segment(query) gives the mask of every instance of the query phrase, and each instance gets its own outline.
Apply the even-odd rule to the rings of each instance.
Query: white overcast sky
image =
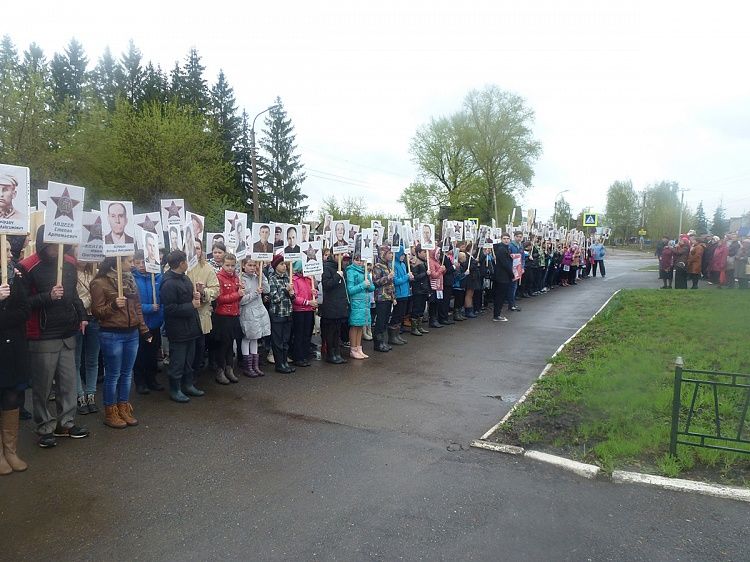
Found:
[[[326,194],[365,196],[371,209],[397,214],[400,191],[418,175],[407,148],[416,129],[430,119],[458,110],[467,91],[492,83],[523,96],[536,112],[535,133],[544,146],[532,187],[520,202],[548,218],[556,194],[564,189],[574,209],[604,210],[607,188],[615,179],[632,179],[637,190],[662,179],[679,181],[693,210],[701,199],[710,218],[721,198],[732,217],[750,209],[750,35],[748,2],[578,1],[355,1],[196,2],[192,1],[68,2],[5,2],[1,25],[21,50],[36,40],[50,57],[73,37],[82,42],[93,66],[107,44],[116,55],[124,51],[131,37],[147,58],[168,70],[193,47],[198,48],[211,83],[222,67],[236,93],[238,105],[254,115],[280,95],[295,127],[299,149],[309,177],[303,186],[313,209]]]

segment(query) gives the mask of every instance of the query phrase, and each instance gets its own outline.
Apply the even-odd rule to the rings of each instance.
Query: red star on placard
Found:
[[[315,261],[316,259],[316,249],[311,245],[310,244],[308,248],[304,253],[306,254],[308,262],[309,261]]]
[[[180,211],[183,207],[176,205],[174,200],[172,200],[170,206],[166,207],[163,208],[168,211],[168,217],[166,218],[173,217],[180,217]]]
[[[231,225],[230,232],[234,232],[236,228],[236,224],[239,219],[238,214],[235,214],[234,218],[229,218],[228,221]]]
[[[67,188],[65,188],[61,196],[57,197],[49,197],[56,204],[56,213],[54,218],[56,219],[64,216],[70,218],[71,220],[75,220],[73,214],[73,208],[81,202],[70,198],[69,192]]]
[[[95,240],[102,240],[102,232],[101,217],[97,217],[95,221],[90,225],[83,225],[85,229],[87,229],[89,233],[89,237],[87,243],[89,243]]]
[[[148,232],[152,233],[157,234],[156,227],[158,223],[152,220],[148,214],[143,222],[138,224],[142,229]]]

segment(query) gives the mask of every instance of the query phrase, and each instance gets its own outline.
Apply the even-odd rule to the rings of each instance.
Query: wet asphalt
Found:
[[[61,441],[54,450],[36,448],[30,422],[24,422],[20,451],[31,467],[28,472],[0,478],[0,560],[616,560],[750,560],[750,509],[744,503],[601,481],[589,481],[533,461],[470,448],[468,444],[496,423],[536,378],[551,354],[620,287],[657,287],[656,273],[633,271],[655,260],[621,252],[607,260],[607,279],[590,279],[541,297],[520,301],[523,311],[511,314],[508,323],[492,323],[490,314],[433,332],[387,354],[370,353],[371,359],[338,367],[317,362],[291,376],[274,374],[222,388],[205,374],[200,384],[208,395],[183,406],[170,402],[164,393],[133,397],[140,426],[116,431],[102,425],[103,414],[77,418],[92,430],[90,439]]]

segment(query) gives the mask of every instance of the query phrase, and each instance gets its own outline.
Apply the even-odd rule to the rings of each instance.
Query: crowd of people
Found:
[[[717,287],[730,289],[737,286],[741,289],[747,289],[750,272],[748,261],[750,257],[750,237],[740,241],[736,233],[726,234],[723,238],[706,234],[697,235],[693,230],[675,240],[663,237],[656,247],[656,255],[659,260],[659,277],[662,281],[662,289],[688,289],[688,281],[690,281],[690,289],[698,289],[700,280]]]
[[[166,390],[159,380],[160,369],[166,371],[169,399],[182,404],[204,395],[206,372],[220,385],[238,383],[240,374],[249,378],[264,377],[272,364],[276,373],[289,374],[311,365],[310,359],[319,355],[333,365],[368,359],[364,341],[373,341],[373,351],[387,353],[413,339],[491,311],[493,322],[507,322],[507,314],[520,312],[519,299],[538,297],[554,288],[573,286],[589,276],[605,275],[605,247],[600,241],[584,246],[525,238],[523,232],[506,233],[491,247],[475,248],[472,242],[461,242],[450,250],[377,246],[373,263],[365,262],[358,253],[335,254],[324,248],[323,274],[318,278],[303,275],[301,262],[285,262],[280,254],[266,265],[247,258],[239,260],[219,241],[206,253],[201,240],[192,241],[199,263],[190,269],[187,253],[177,249],[163,254],[163,274],[147,273],[142,251],[128,257],[106,258],[97,265],[76,261],[76,247],[44,243],[44,225],[36,233],[35,253],[27,256],[26,236],[9,236],[8,282],[0,286],[0,328],[4,344],[0,364],[1,450],[0,475],[28,468],[17,454],[19,417],[33,417],[24,409],[26,390],[31,387],[33,416],[39,447],[51,448],[62,438],[87,438],[90,430],[76,423],[76,415],[98,414],[97,387],[100,382],[104,425],[118,430],[139,425],[130,397],[133,378],[137,393],[145,395]],[[319,329],[321,344],[312,342]],[[512,257],[521,255],[520,265]]]

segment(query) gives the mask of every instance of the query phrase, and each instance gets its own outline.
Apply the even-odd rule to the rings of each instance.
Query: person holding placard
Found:
[[[233,359],[233,342],[242,337],[239,318],[240,312],[240,301],[244,295],[244,288],[236,272],[237,259],[233,254],[229,253],[225,255],[222,267],[217,276],[219,287],[219,294],[216,301],[213,332],[218,342],[218,347],[216,355],[216,382],[223,385],[240,382],[232,369]]]
[[[318,305],[317,297],[318,293],[317,289],[313,288],[314,278],[304,276],[302,262],[298,260],[293,263],[294,273],[293,278],[294,292],[292,322],[293,341],[292,354],[293,364],[299,367],[310,367],[309,357],[314,320],[314,315]]]
[[[355,359],[365,359],[369,357],[363,352],[361,344],[364,326],[371,323],[370,306],[370,294],[375,290],[369,274],[366,270],[365,263],[359,254],[354,254],[353,263],[346,268],[346,285],[350,303],[349,323],[350,329],[350,356]]]
[[[245,258],[242,263],[242,270],[241,279],[244,289],[244,294],[240,302],[240,322],[243,334],[240,351],[242,359],[241,363],[243,374],[252,378],[266,375],[260,368],[260,357],[258,351],[258,340],[271,335],[271,325],[268,312],[263,303],[262,295],[269,293],[267,279],[261,283],[259,275],[264,275],[260,270],[257,262],[249,258]]]
[[[170,345],[169,377],[170,387],[170,398],[179,403],[189,403],[189,396],[204,396],[204,392],[194,387],[193,365],[197,340],[202,334],[198,309],[202,308],[201,294],[186,275],[188,267],[187,256],[182,250],[169,252],[167,259],[169,270],[164,273],[160,290],[161,304],[164,310],[164,329]]]
[[[27,221],[26,209],[23,208],[25,203],[28,203],[25,197],[20,197],[20,205],[15,203],[17,198],[19,185],[18,179],[9,173],[0,172],[0,219],[5,219],[21,225]],[[26,187],[22,185],[22,190]]]
[[[287,268],[282,255],[277,253],[272,260],[268,277],[270,302],[269,313],[271,321],[271,332],[273,353],[276,372],[287,374],[294,373],[296,368],[288,364],[288,353],[292,327],[292,300],[295,294],[293,285],[287,273]]]
[[[504,322],[508,319],[502,315],[503,306],[508,294],[509,287],[514,277],[513,266],[513,259],[510,254],[510,236],[505,232],[501,237],[501,242],[493,245],[493,255],[495,259],[493,274],[493,288],[494,292],[493,303],[493,321],[498,322]]]
[[[390,246],[383,244],[378,249],[378,261],[373,265],[372,274],[372,280],[374,285],[375,317],[373,328],[374,350],[381,352],[387,352],[392,349],[386,340],[386,331],[395,299],[395,292],[393,280],[395,276],[391,269],[394,257]]]
[[[441,329],[444,326],[438,322],[438,310],[443,297],[443,275],[447,268],[441,264],[440,254],[441,250],[438,247],[428,252],[429,265],[430,291],[428,309],[429,324],[431,328]]]
[[[155,271],[149,271],[150,265],[143,252],[139,250],[134,255],[132,272],[140,299],[144,321],[149,330],[150,342],[147,337],[141,341],[138,350],[134,367],[134,375],[136,390],[139,394],[147,394],[151,391],[163,391],[164,387],[157,381],[158,367],[158,357],[161,346],[161,328],[163,324],[163,312],[161,308],[160,293],[162,278],[158,263]]]
[[[133,408],[129,401],[133,369],[138,351],[140,338],[150,339],[149,330],[144,321],[140,299],[132,273],[133,261],[132,256],[124,257],[107,257],[100,265],[97,275],[91,283],[92,312],[99,322],[100,330],[100,342],[105,371],[103,390],[103,401],[105,409],[105,425],[119,429],[138,425],[138,420],[133,417]]]
[[[411,330],[411,335],[420,336],[430,332],[422,327],[423,317],[427,300],[430,290],[430,284],[426,266],[427,260],[427,251],[423,249],[418,245],[414,256],[412,256],[412,263],[411,267],[413,278],[411,283],[412,289]]]
[[[321,320],[321,336],[324,345],[326,362],[334,364],[342,364],[348,361],[341,356],[341,333],[348,318],[349,312],[349,306],[344,277],[344,272],[339,270],[336,260],[331,252],[327,250],[323,263],[323,271],[321,279],[323,298],[318,310]]]
[[[23,279],[16,274],[13,260],[8,260],[5,274],[6,280],[0,286],[0,339],[3,343],[0,347],[0,476],[27,470],[28,465],[17,456],[17,446],[19,426],[19,412],[22,405],[29,369],[29,356],[26,335],[26,325],[31,313],[31,309]]]
[[[32,375],[34,418],[37,422],[36,432],[39,436],[38,445],[43,448],[53,447],[57,444],[56,437],[84,438],[89,435],[88,428],[75,426],[75,418],[77,401],[75,360],[76,336],[79,331],[85,331],[87,325],[85,309],[76,291],[77,279],[74,258],[64,255],[62,259],[62,281],[58,285],[58,254],[63,248],[57,244],[44,243],[45,224],[37,229],[36,246],[37,253],[23,260],[18,266],[25,280],[32,312],[27,327],[27,336],[29,344],[30,371]],[[55,413],[51,412],[49,398],[54,380],[56,387]]]
[[[99,359],[100,347],[98,322],[91,312],[91,302],[90,285],[94,277],[94,265],[90,263],[78,262],[76,266],[77,272],[77,292],[86,310],[88,324],[85,331],[80,331],[77,335],[76,364],[76,372],[80,373],[81,363],[83,363],[85,384],[82,384],[80,376],[76,378],[78,399],[78,414],[83,415],[98,413],[98,408],[95,400],[99,367]]]
[[[412,274],[408,271],[408,266],[406,262],[409,256],[405,254],[403,245],[401,246],[395,256],[394,281],[395,304],[392,310],[389,322],[389,339],[388,343],[391,345],[402,345],[408,343],[406,339],[402,338],[400,334],[402,321],[407,312],[407,307],[410,294],[410,282],[413,278]]]
[[[213,304],[219,293],[219,285],[215,269],[206,258],[201,240],[194,240],[196,254],[198,258],[198,264],[186,274],[195,287],[195,291],[200,294],[200,306],[198,310],[201,330],[202,334],[196,339],[193,367],[194,372],[198,373],[203,367],[209,335],[213,328],[212,318]],[[221,254],[222,264],[224,257],[224,243],[216,242],[214,246],[216,252]]]

